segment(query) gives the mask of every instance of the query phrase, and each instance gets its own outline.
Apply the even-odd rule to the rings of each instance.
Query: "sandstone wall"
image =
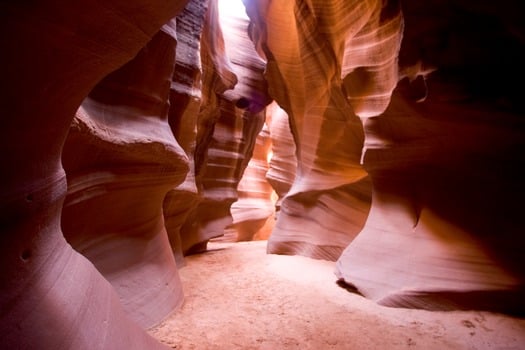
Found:
[[[267,1],[255,3],[245,1],[253,24],[251,35],[260,53],[268,60],[266,73],[271,95],[288,114],[296,148],[297,168],[293,184],[281,202],[279,217],[269,241],[269,252],[306,255],[311,257],[335,260],[361,229],[367,216],[370,205],[371,187],[370,181],[360,163],[364,137],[363,127],[359,116],[366,117],[379,114],[385,109],[397,81],[396,61],[401,32],[401,18],[398,11],[383,7],[381,2],[316,1],[310,2],[297,1],[282,3]],[[351,82],[358,78],[367,83],[365,91],[354,88]]]
[[[205,68],[203,79],[203,106],[199,112],[197,140],[195,159],[196,182],[202,199],[196,208],[189,216],[181,231],[183,250],[186,254],[204,250],[209,239],[223,235],[225,228],[233,222],[230,211],[231,204],[237,200],[237,186],[252,155],[256,137],[264,124],[264,108],[270,101],[267,95],[267,85],[263,76],[264,62],[256,55],[247,33],[248,21],[246,17],[223,12],[219,18],[219,4],[215,1],[211,1],[208,13],[208,22],[204,37],[203,64]],[[220,31],[222,38],[215,35]]]
[[[485,309],[516,313],[525,311],[523,301],[525,265],[521,256],[525,242],[520,210],[523,191],[524,132],[522,104],[502,73],[503,67],[510,68],[518,81],[525,75],[522,63],[525,54],[519,34],[525,32],[511,9],[519,5],[510,3],[498,8],[473,2],[458,4],[431,2],[424,4],[405,0],[403,7],[405,26],[399,59],[401,80],[386,111],[380,116],[368,119],[365,124],[366,142],[364,164],[374,183],[372,208],[364,229],[343,253],[337,264],[337,275],[358,289],[362,294],[387,306],[439,309]]]
[[[62,215],[62,226],[66,239],[79,252],[88,258],[113,286],[119,295],[123,305],[134,320],[144,327],[155,325],[182,303],[182,289],[172,252],[170,248],[163,218],[162,204],[168,190],[182,182],[188,170],[188,161],[184,152],[175,140],[168,123],[168,98],[171,79],[175,65],[176,45],[174,34],[176,30],[176,21],[172,20],[128,63],[102,80],[90,93],[77,112],[63,150],[62,158],[68,181],[68,194],[65,200]]]
[[[73,118],[82,101],[101,79],[133,58],[152,38],[163,24],[178,13],[186,3],[182,1],[112,1],[104,4],[94,1],[59,2],[50,0],[35,3],[3,2],[0,6],[0,22],[2,51],[0,65],[6,69],[1,82],[3,95],[0,110],[2,124],[0,142],[5,151],[2,167],[0,198],[1,255],[0,270],[0,309],[0,332],[5,348],[32,349],[113,349],[117,348],[138,349],[150,349],[165,348],[145,334],[126,314],[115,291],[89,261],[67,244],[62,233],[60,219],[63,201],[67,191],[65,174],[61,162],[61,152]]]

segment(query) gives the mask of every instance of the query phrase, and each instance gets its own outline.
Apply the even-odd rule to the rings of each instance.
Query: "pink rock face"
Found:
[[[252,154],[256,138],[264,123],[264,108],[269,102],[266,83],[263,77],[264,63],[255,53],[253,45],[247,35],[248,19],[222,14],[219,18],[219,10],[217,1],[211,1],[208,10],[208,21],[203,42],[207,42],[203,55],[203,64],[205,71],[203,78],[203,107],[199,113],[197,143],[195,157],[196,180],[202,199],[181,230],[182,247],[185,254],[204,250],[209,239],[223,235],[226,227],[232,223],[230,205],[237,200],[237,186]],[[221,28],[223,37],[216,38],[216,34]]]
[[[518,82],[524,77],[523,61],[524,57],[523,44],[516,37],[515,15],[504,9],[492,9],[473,2],[457,10],[438,2],[422,4],[408,1],[404,5],[405,28],[400,60],[402,77],[389,107],[381,116],[369,119],[365,125],[367,141],[364,164],[373,181],[374,189],[371,213],[363,230],[344,252],[337,263],[336,274],[365,296],[387,306],[445,310],[456,309],[482,309],[518,313],[525,312],[523,300],[525,275],[522,253],[525,246],[522,220],[523,170],[524,152],[523,106],[500,73],[503,67],[511,68]]]
[[[202,88],[201,105],[197,114],[196,127],[197,131],[194,154],[194,166],[195,182],[199,196],[193,201],[192,206],[183,224],[179,229],[180,249],[183,254],[205,250],[207,242],[213,235],[209,237],[206,236],[206,231],[202,231],[200,221],[200,214],[208,209],[203,205],[203,195],[202,178],[206,164],[207,153],[214,127],[219,115],[219,105],[218,95],[229,89],[233,89],[238,81],[225,51],[225,45],[223,33],[219,22],[218,1],[209,1],[206,13],[201,42],[201,52],[202,74],[201,84]],[[224,213],[220,212],[218,217],[224,217]]]
[[[170,90],[170,109],[168,114],[170,127],[178,142],[184,150],[189,159],[189,170],[183,183],[168,192],[164,201],[163,208],[166,228],[175,257],[179,267],[184,265],[183,248],[180,233],[181,228],[186,221],[189,215],[196,207],[200,201],[200,197],[195,178],[195,170],[194,157],[197,134],[197,119],[202,103],[202,69],[200,52],[202,31],[205,24],[208,0],[190,0],[183,12],[177,16],[177,52],[176,63]]]
[[[102,80],[91,92],[78,111],[63,150],[63,162],[68,181],[68,191],[62,215],[62,225],[65,237],[75,249],[88,258],[113,286],[119,295],[122,303],[131,318],[145,328],[154,326],[182,303],[182,288],[164,225],[162,204],[167,191],[182,182],[188,169],[185,153],[176,142],[167,121],[169,87],[175,64],[175,38],[176,22],[173,20],[162,28],[134,59]]]
[[[98,81],[133,57],[153,36],[164,23],[178,12],[184,4],[179,1],[114,1],[103,3],[88,1],[64,2],[44,1],[39,3],[25,4],[11,2],[0,5],[0,22],[2,50],[0,65],[7,68],[1,82],[3,95],[0,109],[2,128],[1,144],[5,150],[0,195],[1,258],[0,265],[0,331],[3,347],[22,349],[157,349],[165,348],[145,334],[126,314],[114,290],[86,258],[75,251],[66,242],[60,228],[61,207],[66,193],[66,178],[61,163],[61,151],[73,117],[80,104]]]
[[[246,2],[253,25],[251,36],[268,59],[267,72],[271,95],[288,114],[297,150],[297,169],[294,181],[282,202],[278,220],[268,243],[269,253],[301,254],[317,258],[336,260],[342,251],[362,228],[370,206],[370,181],[360,163],[364,134],[359,116],[377,115],[387,107],[390,94],[396,83],[396,59],[399,46],[400,22],[399,14],[391,16],[381,2],[373,1],[359,2],[337,1],[290,2],[282,3],[262,1],[257,4]],[[382,82],[380,86],[372,84],[366,95],[359,89],[355,89],[345,80],[351,75]],[[352,52],[361,53],[359,68],[354,65]],[[374,56],[367,62],[365,58],[369,53],[380,54],[380,58]],[[388,32],[384,27],[397,29],[392,33]],[[363,44],[368,38],[372,41],[367,46]],[[381,48],[376,41],[383,41]]]
[[[238,196],[238,200],[232,204],[230,211],[233,219],[232,227],[234,236],[232,239],[236,241],[247,241],[255,239],[259,240],[268,238],[273,228],[275,211],[274,194],[273,188],[266,180],[266,174],[269,167],[268,162],[270,155],[271,141],[269,128],[265,124],[256,139],[252,156],[237,187]]]

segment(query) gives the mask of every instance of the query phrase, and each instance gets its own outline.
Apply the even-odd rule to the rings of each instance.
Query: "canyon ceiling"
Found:
[[[208,240],[225,234],[232,240],[268,239],[268,253],[299,255],[335,261],[338,283],[384,306],[442,310],[473,309],[525,314],[525,241],[523,217],[525,153],[525,122],[521,82],[525,81],[525,12],[522,2],[342,0],[243,0],[246,10],[227,12],[234,2],[213,0],[80,0],[73,2],[45,0],[0,2],[2,172],[0,176],[0,335],[7,348],[34,349],[160,349],[164,347],[144,332],[183,304],[183,292],[177,269],[184,266],[184,255],[205,251]]]

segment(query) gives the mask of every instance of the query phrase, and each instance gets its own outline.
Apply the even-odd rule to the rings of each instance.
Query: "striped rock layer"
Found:
[[[371,185],[366,172],[360,163],[364,137],[363,127],[360,118],[380,114],[388,104],[390,95],[397,82],[397,56],[401,33],[401,17],[398,8],[383,7],[379,1],[341,1],[299,1],[279,2],[273,1],[245,2],[252,22],[251,35],[259,52],[268,60],[266,74],[271,95],[288,114],[296,148],[297,168],[294,180],[281,204],[279,216],[269,242],[268,251],[274,253],[301,254],[317,258],[336,260],[344,249],[362,228],[370,206]]]
[[[278,197],[275,209],[279,210],[282,199],[289,191],[295,178],[297,164],[296,149],[293,136],[290,129],[290,124],[288,115],[275,101],[267,107],[267,123],[269,126],[271,141],[271,155],[268,166],[269,168],[265,176],[267,181],[275,191]]]
[[[270,131],[266,123],[256,138],[252,156],[237,187],[238,200],[232,204],[231,208],[233,237],[229,238],[235,241],[243,241],[267,239],[271,233],[274,223],[275,205],[273,196],[274,192],[272,187],[266,179],[266,175],[269,168],[268,160],[270,155],[271,144]],[[266,120],[268,122],[268,114]]]
[[[178,267],[184,266],[184,259],[183,244],[181,236],[181,229],[190,214],[197,206],[201,199],[195,177],[195,164],[194,157],[197,140],[197,121],[202,102],[202,77],[203,71],[201,61],[201,39],[206,22],[206,14],[208,7],[208,0],[191,0],[176,18],[177,52],[170,90],[168,120],[172,131],[177,141],[186,154],[189,160],[189,169],[183,182],[168,192],[164,200],[163,207],[166,228]]]
[[[75,249],[88,258],[113,286],[119,294],[122,304],[134,320],[146,328],[155,325],[182,303],[182,288],[164,224],[162,204],[167,192],[183,180],[188,170],[186,155],[175,140],[168,123],[168,97],[171,78],[175,64],[175,42],[173,32],[176,27],[176,21],[166,24],[134,59],[102,80],[90,93],[78,111],[65,144],[62,157],[68,180],[68,191],[62,215],[62,225],[65,237]]]
[[[114,288],[86,258],[72,248],[64,239],[60,222],[63,201],[67,191],[66,178],[61,162],[61,152],[75,112],[89,93],[101,79],[133,58],[152,38],[159,28],[182,9],[185,1],[120,1],[102,2],[87,0],[68,2],[48,0],[31,3],[3,2],[0,6],[0,22],[2,50],[0,65],[6,68],[1,81],[2,101],[0,105],[1,127],[0,144],[7,150],[2,159],[2,172],[0,184],[0,270],[0,331],[3,347],[17,349],[161,349],[165,348],[148,336],[126,313]]]
[[[209,239],[223,235],[226,227],[232,223],[230,210],[231,204],[237,200],[237,186],[252,154],[256,138],[264,123],[264,107],[270,102],[267,93],[267,86],[263,76],[264,63],[256,54],[247,33],[248,19],[244,16],[224,12],[228,6],[220,8],[217,1],[210,1],[203,41],[203,104],[198,116],[197,129],[197,143],[195,153],[195,167],[196,181],[201,198],[197,207],[189,214],[187,222],[181,229],[181,240],[184,254],[204,250]],[[220,32],[223,36],[216,36]]]
[[[251,36],[259,54],[267,60],[266,75],[271,96],[287,112],[296,149],[297,167],[295,176],[284,177],[283,195],[278,219],[267,248],[272,253],[300,254],[337,261],[336,276],[365,296],[389,306],[435,309],[474,308],[523,313],[524,264],[520,254],[524,246],[519,215],[520,197],[523,192],[521,164],[523,160],[523,110],[518,95],[503,78],[502,67],[508,67],[519,82],[523,77],[523,27],[514,8],[522,6],[515,2],[499,8],[471,2],[456,5],[435,1],[423,3],[413,1],[286,1],[245,2],[252,22]],[[372,207],[367,217],[372,187]]]
[[[521,4],[508,7],[466,2],[456,6],[436,1],[429,2],[405,1],[403,7],[405,26],[399,59],[401,79],[386,111],[378,117],[369,118],[365,124],[366,142],[364,165],[373,181],[372,209],[363,230],[344,252],[337,263],[336,274],[367,297],[387,306],[421,308],[433,310],[480,309],[517,313],[525,313],[525,265],[522,253],[525,246],[521,216],[525,155],[523,151],[525,130],[522,102],[500,71],[510,68],[518,81],[525,77],[523,41],[519,38],[525,31],[515,11]]]

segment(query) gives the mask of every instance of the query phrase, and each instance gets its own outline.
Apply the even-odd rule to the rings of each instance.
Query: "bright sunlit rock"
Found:
[[[218,0],[220,15],[221,16],[247,18],[245,8],[242,0]]]

